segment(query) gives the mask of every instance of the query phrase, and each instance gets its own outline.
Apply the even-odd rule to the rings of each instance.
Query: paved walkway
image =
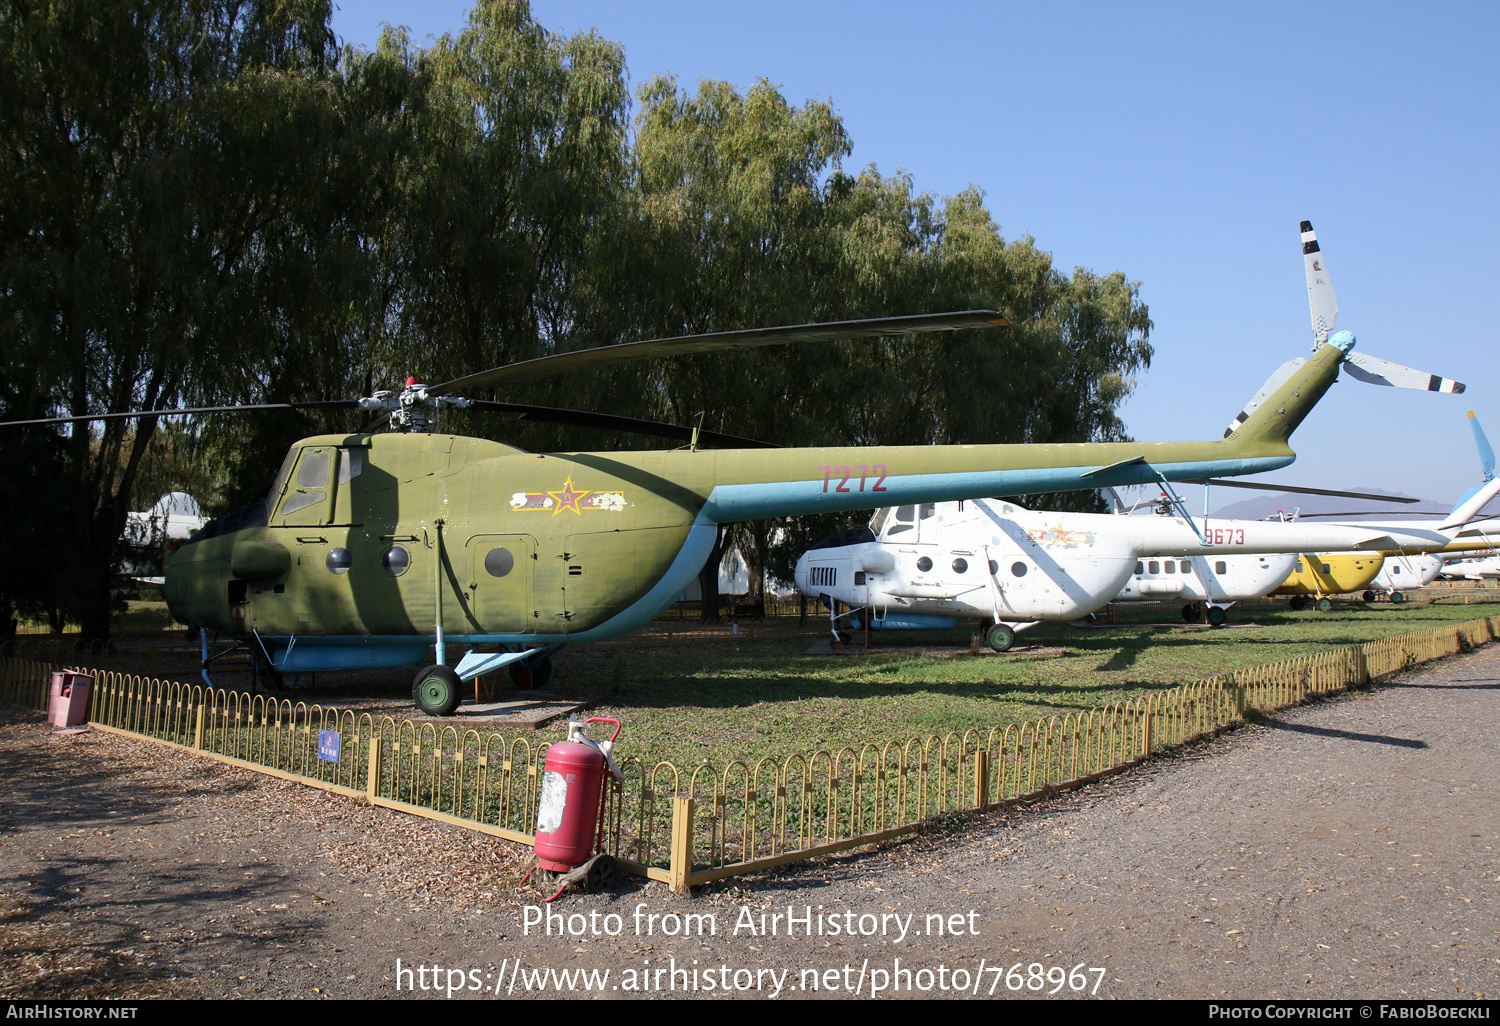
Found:
[[[897,997],[1006,990],[1005,970],[1021,995],[1077,984],[1101,997],[1456,998],[1500,995],[1500,816],[1494,794],[1500,759],[1500,643],[1366,692],[1296,710],[1011,818],[988,817],[962,831],[726,885],[688,900],[654,885],[558,902],[583,936],[538,936],[508,886],[522,863],[505,846],[459,831],[98,733],[67,741],[45,739],[33,722],[0,729],[0,923],[5,924],[0,996],[58,993],[377,997],[434,995],[433,983],[523,994],[534,971],[610,970],[601,996],[709,994],[867,996],[874,985]],[[713,917],[714,935],[681,937],[688,913]],[[583,981],[548,977],[531,990],[586,989]],[[73,788],[87,788],[84,801],[59,802]]]

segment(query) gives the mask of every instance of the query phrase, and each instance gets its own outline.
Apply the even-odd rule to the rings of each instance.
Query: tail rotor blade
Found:
[[[1301,224],[1302,240],[1313,332],[1316,340],[1315,349],[1325,343],[1336,325],[1338,314],[1337,301],[1314,230],[1310,222],[1303,220]]]
[[[1414,369],[1357,351],[1348,354],[1343,365],[1346,372],[1356,379],[1372,384],[1455,394],[1463,393],[1466,387],[1463,383]]]

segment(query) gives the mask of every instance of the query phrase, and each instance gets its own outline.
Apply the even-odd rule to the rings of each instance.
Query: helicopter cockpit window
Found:
[[[891,508],[888,507],[877,510],[870,520],[868,526],[874,536],[878,537],[883,527],[891,512]]]
[[[915,513],[916,507],[911,505],[897,507],[894,512],[894,523],[889,526],[886,532],[887,537],[914,530],[916,518]]]
[[[936,511],[936,503],[923,503],[919,508],[919,513],[920,519],[927,519],[935,515]]]
[[[363,468],[363,450],[359,448],[345,448],[340,450],[340,455],[338,479],[338,484],[344,484],[354,478],[359,476]]]
[[[330,454],[326,450],[310,449],[305,452],[296,472],[296,490],[289,494],[283,504],[281,513],[285,516],[326,500]]]

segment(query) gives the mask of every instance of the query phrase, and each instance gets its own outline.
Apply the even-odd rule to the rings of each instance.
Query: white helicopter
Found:
[[[174,491],[161,496],[149,511],[128,512],[122,538],[128,549],[143,553],[159,547],[168,556],[175,552],[192,534],[207,522],[195,498],[187,493]],[[151,567],[142,567],[136,558],[127,556],[121,569],[139,583],[160,585],[164,583],[164,576],[148,574]]]
[[[836,626],[838,604],[868,610],[869,627],[947,629],[964,617],[992,619],[985,637],[1000,652],[1014,644],[1015,631],[1043,620],[1071,620],[1094,612],[1119,593],[1140,561],[1142,578],[1148,575],[1155,555],[1159,578],[1170,564],[1176,585],[1195,579],[1207,603],[1227,595],[1228,561],[1206,559],[1209,555],[1386,549],[1425,551],[1446,546],[1457,529],[1446,521],[1430,530],[1395,527],[1399,542],[1387,530],[1253,521],[1205,521],[1201,532],[1165,478],[1164,493],[1178,517],[1114,517],[1091,514],[1036,514],[1014,503],[993,499],[895,507],[877,511],[867,528],[840,533],[803,554],[794,573],[799,591],[827,602]],[[1311,224],[1302,222],[1302,241],[1317,350],[1327,343],[1338,312]],[[1357,379],[1378,384],[1459,393],[1463,384],[1362,354],[1358,369],[1345,367]],[[1298,359],[1279,368],[1224,432],[1231,435],[1305,361]],[[1264,590],[1286,578],[1268,559],[1257,577],[1275,577]],[[1222,608],[1209,615],[1222,623]]]
[[[1477,559],[1462,559],[1447,563],[1440,572],[1443,577],[1451,579],[1480,581],[1493,578],[1500,578],[1500,555]]]
[[[1043,621],[1071,621],[1094,613],[1120,593],[1140,565],[1143,578],[1158,562],[1157,580],[1165,579],[1169,561],[1176,582],[1190,585],[1213,602],[1225,603],[1234,582],[1227,565],[1229,555],[1298,553],[1304,551],[1431,551],[1448,545],[1476,509],[1500,491],[1500,481],[1495,481],[1438,525],[1381,525],[1377,528],[1273,521],[1204,520],[1201,528],[1179,508],[1177,516],[1129,516],[1029,511],[1009,500],[982,499],[892,507],[877,511],[866,528],[842,532],[813,547],[800,558],[794,574],[798,590],[827,604],[836,638],[839,618],[851,617],[851,626],[878,629],[948,629],[964,619],[985,621],[985,639],[997,652],[1010,649],[1018,632]],[[1276,569],[1267,559],[1266,580]],[[1221,608],[1211,622],[1223,623]]]

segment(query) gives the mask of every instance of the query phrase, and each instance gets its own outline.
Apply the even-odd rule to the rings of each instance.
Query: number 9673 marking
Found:
[[[1241,545],[1245,543],[1243,529],[1230,529],[1214,528],[1205,530],[1204,535],[1205,540],[1214,545]]]
[[[823,485],[822,490],[825,494],[830,491],[830,483],[835,475],[841,478],[832,490],[837,493],[865,492],[867,480],[872,477],[879,477],[868,490],[874,492],[884,492],[888,490],[882,485],[887,476],[887,465],[855,465],[821,466],[817,467],[823,474]],[[859,481],[857,489],[848,485],[850,481],[855,475],[851,471],[857,472]]]

